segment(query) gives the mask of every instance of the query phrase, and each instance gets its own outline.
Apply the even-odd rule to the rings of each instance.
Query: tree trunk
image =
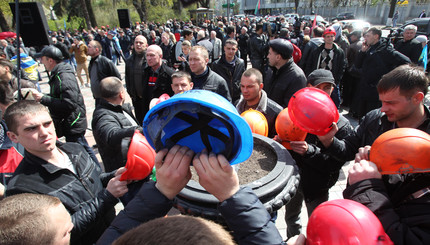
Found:
[[[209,0],[200,0],[199,2],[201,6],[201,7],[208,8],[209,8]]]
[[[91,21],[91,26],[97,26],[97,22],[92,8],[91,1],[92,0],[84,0],[86,3],[87,10],[89,15],[90,23]]]
[[[82,9],[82,13],[83,13],[87,28],[89,31],[92,27],[92,26],[90,18],[86,4],[86,1],[84,0],[80,0],[80,2]]]
[[[141,0],[141,7],[143,14],[143,20],[141,20],[146,22],[144,23],[146,23],[148,15],[148,14],[147,10],[148,11],[145,0]]]
[[[140,20],[141,22],[145,20],[145,16],[142,9],[140,2],[137,0],[133,0],[133,2],[132,3],[136,10],[140,18]]]
[[[390,8],[388,18],[392,18],[394,14],[395,7],[396,7],[397,0],[390,0]]]
[[[8,31],[10,31],[10,29],[6,20],[2,11],[1,10],[0,8],[0,26],[3,32]]]

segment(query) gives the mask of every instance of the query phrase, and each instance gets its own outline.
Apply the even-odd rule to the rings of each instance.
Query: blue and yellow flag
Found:
[[[418,64],[424,67],[424,69],[425,71],[427,67],[428,57],[428,46],[426,43],[426,45],[423,49],[418,61]]]

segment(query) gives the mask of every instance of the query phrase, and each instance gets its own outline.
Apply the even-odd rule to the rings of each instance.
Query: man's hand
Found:
[[[333,142],[334,137],[335,135],[338,131],[338,127],[336,123],[334,122],[333,121],[332,128],[326,135],[321,136],[317,136],[318,138],[324,146],[326,148],[330,147]]]
[[[356,153],[355,160],[356,163],[360,162],[362,160],[369,160],[369,157],[371,146],[368,145],[364,147],[360,147],[358,153]]]
[[[288,245],[305,245],[306,243],[306,237],[302,234],[298,234],[300,235],[297,235],[288,239],[287,244]]]
[[[193,161],[193,165],[196,171],[199,176],[199,181],[200,185],[217,198],[221,202],[229,198],[235,194],[239,189],[239,180],[236,172],[229,163],[227,159],[221,154],[217,155],[213,153],[208,154],[204,150],[203,152],[195,156]]]
[[[290,145],[292,150],[297,153],[303,156],[307,152],[308,148],[308,145],[306,141],[290,141]]]
[[[275,135],[273,139],[273,140],[279,142],[277,143],[282,143],[282,139],[277,135]]]
[[[43,96],[43,94],[34,89],[31,90],[32,95],[35,100],[35,101],[40,102],[40,101]]]
[[[121,178],[122,173],[124,173],[126,169],[123,167],[117,170],[115,174],[115,177],[110,180],[106,188],[114,197],[118,198],[122,196],[128,192],[128,188],[127,187],[128,182],[126,181],[120,181],[120,176]]]
[[[183,146],[175,145],[170,150],[164,149],[158,152],[155,159],[156,175],[157,180],[156,187],[164,196],[171,200],[186,186],[191,177],[190,164],[195,153],[187,147]]]
[[[350,185],[352,185],[360,181],[367,179],[375,179],[373,178],[380,179],[382,177],[378,170],[376,165],[372,162],[365,160],[360,160],[362,161],[356,163],[349,169],[348,173],[349,173],[348,177],[348,181]]]
[[[4,184],[3,186],[0,182],[0,200],[2,200],[4,196],[5,192],[5,189]]]
[[[365,40],[364,42],[363,40],[361,50],[362,52],[366,52],[369,48],[370,47]]]

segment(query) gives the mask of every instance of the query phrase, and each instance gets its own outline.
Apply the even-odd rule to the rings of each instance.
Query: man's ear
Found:
[[[412,96],[412,99],[415,104],[416,103],[421,103],[424,99],[425,96],[423,92],[418,92],[416,93]]]
[[[18,140],[18,135],[10,131],[7,131],[7,136],[15,143],[19,143]]]
[[[190,82],[190,88],[193,89],[194,83],[192,82]]]

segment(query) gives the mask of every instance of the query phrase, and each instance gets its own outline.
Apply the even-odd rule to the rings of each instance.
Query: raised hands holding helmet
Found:
[[[310,216],[314,209],[321,203],[328,200],[328,191],[336,182],[338,178],[340,168],[346,163],[324,153],[322,150],[325,147],[318,137],[326,132],[336,134],[337,137],[343,138],[353,133],[352,127],[347,119],[339,114],[335,105],[329,97],[335,85],[334,78],[330,70],[317,69],[308,75],[308,87],[298,91],[294,94],[289,103],[288,109],[284,109],[279,115],[277,120],[283,119],[284,123],[277,126],[278,137],[292,136],[300,135],[301,138],[294,137],[288,144],[283,143],[284,146],[290,146],[290,152],[299,167],[301,177],[299,190],[293,198],[291,202],[286,205],[286,210],[287,236],[290,237],[299,233],[298,229],[293,229],[299,225],[298,223],[302,201],[304,200],[307,208],[308,216]],[[292,123],[287,123],[290,116]],[[305,132],[305,134],[300,133],[300,131]]]
[[[426,146],[428,141],[422,136],[404,137],[396,135],[390,139],[382,137],[396,130],[416,130],[425,135],[430,133],[430,110],[423,104],[423,99],[428,90],[429,79],[421,68],[403,64],[382,77],[377,87],[382,107],[369,112],[363,118],[352,135],[343,139],[333,138],[331,143],[324,151],[340,159],[351,160],[355,158],[357,162],[349,172],[349,184],[343,192],[344,198],[354,200],[366,206],[378,217],[391,240],[396,244],[430,244],[430,232],[426,227],[430,227],[430,174],[424,171],[429,168],[427,156],[429,151],[425,149],[413,150],[417,145]],[[418,156],[420,160],[411,160]],[[398,164],[397,159],[404,159]],[[378,139],[383,139],[378,145]],[[416,143],[417,138],[421,143]]]
[[[283,244],[282,238],[279,233],[269,214],[252,190],[247,187],[240,188],[238,176],[226,158],[220,154],[209,153],[205,150],[197,155],[186,146],[175,145],[170,150],[162,149],[156,155],[155,163],[157,170],[157,182],[147,181],[133,200],[118,215],[96,244],[110,244],[124,233],[138,226],[142,223],[156,218],[165,216],[172,207],[172,201],[188,182],[191,178],[190,165],[192,161],[199,176],[201,184],[220,201],[219,210],[225,219],[235,239],[238,244]],[[211,236],[210,232],[204,236]]]

